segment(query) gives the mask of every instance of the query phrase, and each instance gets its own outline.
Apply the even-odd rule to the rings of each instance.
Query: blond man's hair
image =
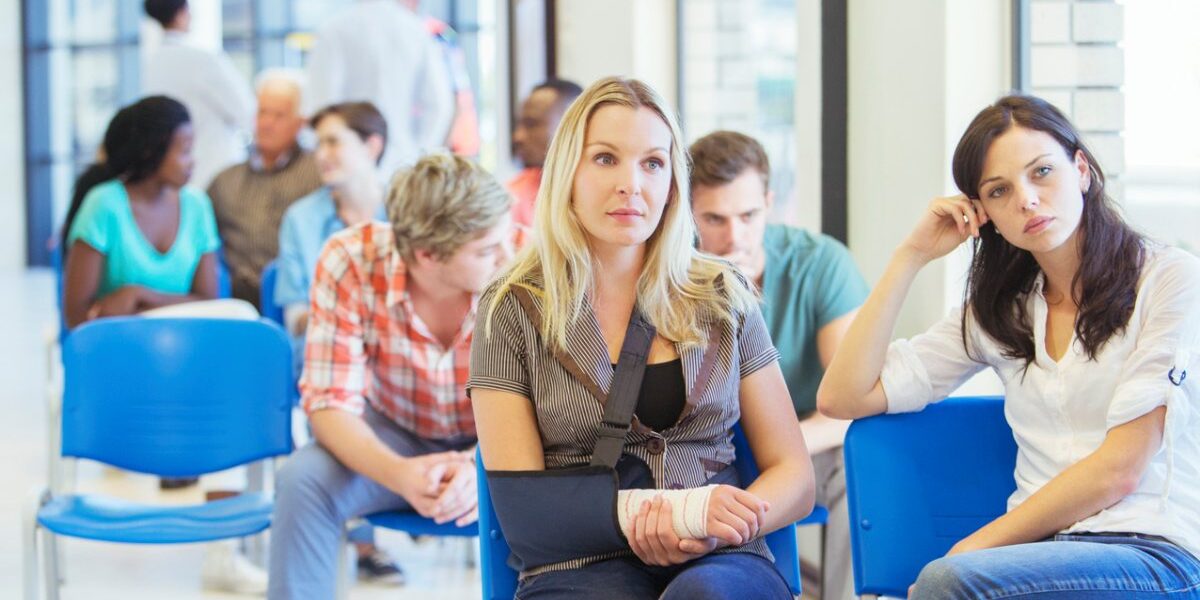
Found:
[[[394,233],[394,245],[404,260],[412,260],[417,250],[429,250],[439,261],[449,258],[461,247],[501,221],[511,210],[511,197],[496,179],[481,167],[458,156],[439,153],[425,156],[410,168],[399,171],[392,180],[386,202],[387,214]]]
[[[730,263],[700,252],[694,246],[696,231],[689,205],[689,180],[688,157],[674,113],[657,92],[640,80],[610,77],[594,82],[568,108],[550,145],[535,206],[533,238],[500,278],[500,284],[488,313],[488,322],[512,286],[530,287],[525,282],[532,276],[541,275],[543,289],[530,289],[542,297],[542,337],[550,347],[565,348],[568,328],[581,316],[587,294],[594,284],[593,259],[586,234],[573,209],[572,195],[576,169],[581,160],[586,132],[591,116],[601,107],[613,105],[634,109],[646,108],[662,119],[671,132],[670,157],[671,185],[660,224],[647,240],[643,267],[637,283],[637,302],[643,313],[663,337],[686,346],[701,345],[707,341],[707,329],[714,322],[736,323],[739,314],[755,308],[757,300],[753,291]]]

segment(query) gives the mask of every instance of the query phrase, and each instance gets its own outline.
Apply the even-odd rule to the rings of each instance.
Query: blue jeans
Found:
[[[1052,598],[1083,599],[1200,598],[1200,561],[1185,550],[1158,537],[1118,533],[1058,534],[1045,541],[976,551],[938,559],[928,564],[921,572],[910,599],[983,599]]]
[[[292,455],[277,474],[275,506],[270,534],[268,598],[275,600],[305,598],[326,600],[335,596],[337,562],[346,521],[362,515],[387,510],[401,510],[409,508],[407,502],[389,489],[346,467],[318,443],[314,441]],[[473,440],[444,441],[423,439],[397,425],[367,406],[362,418],[383,443],[402,456],[414,456],[449,450],[461,450],[473,444]]]
[[[552,599],[591,600],[705,600],[793,599],[787,584],[771,562],[757,555],[746,553],[710,554],[678,566],[662,567],[646,565],[635,557],[611,559],[576,569],[545,573],[527,578],[520,583],[516,595],[516,600],[548,600]]]

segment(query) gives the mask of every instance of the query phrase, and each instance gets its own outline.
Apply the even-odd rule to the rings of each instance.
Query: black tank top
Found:
[[[681,358],[670,361],[647,365],[640,391],[635,413],[641,423],[658,432],[668,429],[676,423],[686,403],[686,391]]]

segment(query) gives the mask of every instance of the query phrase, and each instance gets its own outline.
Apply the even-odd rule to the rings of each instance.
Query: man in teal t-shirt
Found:
[[[701,249],[728,259],[760,287],[764,315],[772,340],[782,356],[780,365],[813,460],[817,483],[817,501],[829,510],[823,557],[822,599],[853,598],[848,519],[841,448],[849,422],[831,419],[816,412],[816,393],[824,371],[869,290],[845,246],[830,237],[787,226],[765,223],[773,197],[768,188],[769,164],[765,151],[755,139],[735,132],[719,131],[697,140],[689,149],[694,163],[691,176],[692,208],[699,232]]]

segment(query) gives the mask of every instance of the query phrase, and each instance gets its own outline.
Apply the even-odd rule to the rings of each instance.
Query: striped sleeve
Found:
[[[520,325],[526,318],[513,294],[508,292],[493,312],[491,306],[497,287],[493,286],[479,301],[479,320],[473,334],[470,362],[470,374],[467,386],[468,395],[476,388],[507,392],[531,398],[530,380],[527,357]]]
[[[739,359],[739,377],[743,379],[757,371],[779,360],[780,355],[774,346],[766,327],[760,308],[756,305],[743,315],[737,339],[737,348]]]

